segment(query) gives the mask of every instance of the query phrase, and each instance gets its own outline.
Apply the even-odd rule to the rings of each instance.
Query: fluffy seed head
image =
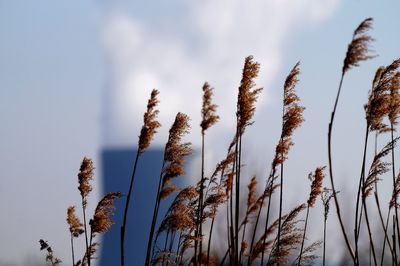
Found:
[[[182,139],[185,134],[189,133],[189,117],[182,113],[178,113],[172,126],[169,132],[169,136],[168,141],[165,148],[164,158],[165,166],[163,169],[163,182],[161,190],[162,199],[167,197],[176,190],[171,181],[175,178],[179,176],[184,175],[184,167],[185,157],[191,153],[191,142],[182,143]]]
[[[257,100],[259,94],[262,90],[262,88],[254,89],[255,85],[254,79],[258,76],[259,69],[259,65],[257,62],[253,62],[253,56],[247,56],[245,61],[241,83],[239,87],[238,97],[237,104],[237,114],[236,112],[238,126],[237,133],[239,136],[243,134],[245,130],[245,128],[253,123],[252,121],[255,111],[255,104]]]
[[[375,40],[368,35],[367,36],[367,31],[372,28],[373,18],[367,18],[360,24],[354,32],[352,40],[348,47],[342,70],[343,74],[353,67],[357,67],[361,61],[365,61],[376,56],[370,54],[370,47],[369,49],[370,43]]]
[[[216,115],[216,111],[217,105],[213,104],[212,102],[213,90],[207,82],[205,82],[202,89],[203,89],[203,95],[202,116],[202,121],[200,125],[202,129],[202,134],[204,134],[206,130],[216,123],[217,123],[219,119],[219,115]]]
[[[315,174],[310,173],[309,176],[310,181],[312,182],[311,186],[311,190],[309,198],[307,202],[310,207],[313,207],[316,201],[317,197],[321,194],[322,190],[322,186],[323,180],[325,176],[324,169],[325,171],[326,166],[322,167],[317,167],[314,173]]]
[[[98,233],[104,233],[108,231],[108,230],[114,222],[111,220],[110,216],[112,215],[114,208],[115,208],[114,203],[115,198],[120,198],[122,193],[118,192],[110,192],[100,200],[95,210],[94,216],[93,217],[90,221],[89,223],[91,227],[91,230],[93,234]]]
[[[139,140],[138,147],[139,153],[143,153],[149,146],[154,136],[157,132],[157,129],[162,125],[156,120],[159,112],[159,110],[155,109],[160,101],[156,98],[159,93],[156,89],[152,89],[151,96],[149,100],[148,99],[147,110],[144,114],[144,123],[142,127],[140,137],[139,135]]]
[[[86,199],[92,189],[90,182],[92,180],[94,173],[93,174],[94,169],[92,160],[88,158],[84,157],[80,167],[80,171],[78,174],[78,178],[79,184],[78,189],[80,192],[83,202],[84,207],[85,207],[87,203],[87,199]]]
[[[70,206],[67,210],[67,219],[66,219],[69,226],[70,233],[75,237],[77,237],[83,233],[84,232],[83,225],[80,221],[75,212],[75,206]]]

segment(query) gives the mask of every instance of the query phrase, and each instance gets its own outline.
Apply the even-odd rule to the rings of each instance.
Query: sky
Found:
[[[76,176],[83,156],[93,157],[97,169],[101,169],[99,157],[102,147],[130,147],[136,144],[146,102],[152,88],[160,90],[160,121],[163,125],[154,141],[154,146],[162,146],[166,139],[169,127],[176,112],[183,111],[191,117],[192,132],[189,140],[198,148],[202,83],[208,81],[215,89],[215,101],[219,106],[220,123],[210,130],[207,154],[209,169],[224,153],[232,135],[235,107],[235,99],[245,56],[252,55],[261,65],[257,86],[265,88],[258,102],[254,125],[246,132],[245,147],[246,174],[260,174],[260,181],[268,168],[280,131],[280,116],[283,81],[296,62],[301,61],[301,73],[297,91],[306,109],[304,114],[306,122],[295,134],[295,145],[290,153],[287,168],[288,183],[286,208],[290,208],[297,199],[293,189],[301,189],[306,197],[308,189],[307,174],[317,166],[327,164],[326,139],[329,115],[332,108],[344,56],[353,31],[362,20],[368,17],[374,17],[374,28],[371,34],[376,40],[373,45],[377,57],[350,71],[345,79],[334,134],[334,162],[341,194],[351,192],[351,177],[357,176],[361,163],[362,141],[365,125],[363,109],[375,70],[379,65],[387,65],[400,55],[400,18],[397,13],[400,7],[399,1],[282,0],[260,1],[142,1],[66,1],[0,0],[0,179],[0,212],[2,216],[0,223],[0,265],[25,265],[42,257],[38,249],[38,239],[47,238],[65,262],[69,261],[68,234],[65,218],[67,206],[80,204]],[[101,196],[101,175],[97,172],[93,202]]]

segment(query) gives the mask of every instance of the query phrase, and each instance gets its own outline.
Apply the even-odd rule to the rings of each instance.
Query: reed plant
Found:
[[[294,206],[287,206],[285,188],[293,177],[284,174],[285,167],[289,162],[289,152],[294,146],[294,133],[305,121],[303,114],[305,109],[296,91],[300,73],[300,63],[296,63],[287,76],[283,85],[280,137],[273,153],[273,159],[263,180],[254,175],[246,176],[242,170],[247,128],[253,125],[257,101],[263,89],[255,84],[259,74],[260,64],[251,56],[246,57],[238,90],[235,116],[236,122],[225,157],[220,159],[212,172],[208,174],[209,167],[206,163],[206,132],[219,121],[217,106],[212,99],[214,90],[206,81],[201,88],[203,92],[200,124],[198,129],[189,127],[190,118],[184,113],[178,112],[169,131],[159,176],[157,189],[155,194],[152,221],[149,227],[145,265],[262,265],[310,265],[319,260],[324,266],[328,262],[326,245],[328,241],[327,227],[330,205],[332,198],[347,254],[353,265],[364,265],[365,261],[361,255],[360,240],[368,237],[370,264],[383,265],[389,260],[393,265],[399,265],[400,239],[398,214],[400,187],[400,175],[395,168],[395,150],[399,137],[395,136],[400,110],[400,59],[395,60],[387,66],[378,67],[365,105],[365,135],[358,186],[354,188],[356,198],[347,205],[354,204],[354,212],[347,212],[346,217],[354,218],[354,240],[346,230],[335,180],[332,150],[334,123],[344,79],[350,69],[358,67],[361,62],[375,57],[370,48],[373,39],[369,34],[373,22],[372,18],[367,18],[355,29],[344,59],[338,88],[328,127],[327,166],[320,166],[308,175],[311,184],[309,193]],[[107,193],[98,203],[92,219],[87,220],[87,206],[94,172],[93,161],[84,157],[78,176],[83,222],[79,218],[75,205],[67,208],[67,220],[70,236],[72,266],[91,265],[99,243],[96,237],[108,231],[113,222],[110,217],[113,212],[115,199],[123,196],[118,192]],[[154,89],[151,93],[140,134],[137,152],[132,165],[132,173],[126,196],[120,235],[120,265],[125,266],[125,239],[129,237],[128,214],[136,211],[129,209],[130,203],[134,198],[133,189],[140,157],[148,148],[160,125],[158,121],[158,91]],[[184,140],[193,129],[201,132],[201,168],[194,183],[181,188],[177,185],[176,178],[185,176],[185,160],[192,152],[191,143]],[[391,172],[392,184],[391,198],[385,214],[377,186],[387,172]],[[320,221],[322,238],[310,242],[310,216]],[[46,241],[40,240],[41,249],[46,251],[46,261],[52,265],[62,264]],[[376,148],[368,170],[368,143],[373,132],[376,139]],[[77,260],[75,243],[82,235],[85,246],[81,259]],[[378,151],[377,139],[390,132],[390,141]],[[315,213],[317,198],[321,198],[322,212]],[[367,203],[373,194],[375,199],[376,211]],[[329,175],[330,187],[324,187],[325,175]],[[165,198],[172,198],[172,203],[166,207]],[[246,196],[244,181],[249,179]],[[216,223],[220,225],[215,238]],[[378,210],[379,217],[371,217]],[[278,214],[273,213],[274,208],[278,210]]]

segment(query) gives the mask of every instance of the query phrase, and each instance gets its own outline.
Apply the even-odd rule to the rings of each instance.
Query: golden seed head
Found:
[[[351,42],[348,46],[347,52],[344,61],[342,72],[344,74],[353,67],[357,67],[361,61],[365,61],[376,56],[370,54],[370,47],[369,49],[370,43],[375,40],[365,33],[372,28],[372,24],[373,20],[372,18],[367,18],[361,23],[353,33],[353,37]]]
[[[159,110],[155,109],[160,101],[156,98],[159,93],[156,89],[152,89],[151,96],[148,102],[147,106],[147,110],[144,114],[144,123],[142,127],[140,137],[139,135],[139,140],[138,147],[139,153],[143,153],[149,146],[154,136],[157,132],[157,129],[162,125],[156,120],[159,112]]]
[[[72,236],[77,237],[83,233],[84,232],[83,225],[80,221],[75,212],[75,206],[69,206],[67,210],[67,219],[66,219],[69,226],[70,234],[71,232]]]
[[[80,171],[78,174],[78,178],[79,184],[78,189],[80,192],[83,202],[84,207],[85,207],[87,202],[86,199],[89,194],[92,190],[92,188],[90,184],[90,182],[93,178],[94,172],[94,168],[92,160],[88,158],[84,157],[80,167]]]
[[[120,198],[122,193],[118,192],[110,192],[100,200],[95,210],[94,216],[93,217],[89,222],[93,234],[98,233],[105,233],[111,226],[114,222],[112,221],[110,217],[112,214],[115,207],[114,204],[114,199],[116,198]]]
[[[212,102],[213,90],[207,82],[205,82],[202,89],[203,89],[203,95],[202,116],[202,121],[200,125],[202,129],[202,134],[204,134],[206,130],[216,123],[217,123],[219,119],[219,115],[216,115],[216,111],[217,105],[213,104]]]

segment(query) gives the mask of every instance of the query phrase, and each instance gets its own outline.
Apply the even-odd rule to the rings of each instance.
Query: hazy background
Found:
[[[0,0],[0,214],[0,265],[27,265],[42,261],[43,255],[39,250],[38,239],[43,238],[49,240],[58,255],[67,265],[70,259],[69,234],[65,220],[68,205],[78,205],[77,174],[83,156],[92,157],[100,170],[99,153],[103,147],[130,147],[136,144],[146,101],[153,86],[160,90],[160,119],[163,126],[155,140],[155,145],[164,145],[170,125],[177,111],[188,113],[192,119],[192,134],[190,139],[196,146],[199,142],[199,129],[202,83],[207,80],[215,89],[215,98],[222,121],[209,131],[208,154],[209,170],[224,153],[232,135],[237,87],[240,81],[244,57],[251,54],[262,65],[257,85],[265,88],[257,106],[256,121],[244,139],[246,171],[250,174],[258,174],[261,183],[272,159],[274,147],[279,139],[282,85],[288,72],[297,61],[301,60],[301,72],[298,93],[307,109],[304,114],[307,122],[294,134],[296,144],[290,152],[286,170],[286,193],[285,209],[292,207],[296,201],[307,199],[309,183],[306,179],[307,173],[317,166],[326,164],[326,141],[328,120],[334,99],[344,56],[353,31],[362,20],[370,16],[375,19],[372,35],[376,40],[374,47],[378,57],[349,72],[345,80],[334,136],[334,161],[338,186],[343,195],[350,193],[360,168],[364,126],[363,108],[376,67],[390,63],[400,55],[399,16],[400,3],[395,1],[285,0],[261,1],[96,1]],[[97,174],[91,207],[101,195],[101,175]],[[333,248],[330,260],[336,260],[341,252]],[[336,230],[336,216],[330,219],[332,232]],[[298,193],[300,188],[304,189],[303,199]],[[323,215],[316,210],[312,215]],[[195,170],[191,176],[197,178]]]

